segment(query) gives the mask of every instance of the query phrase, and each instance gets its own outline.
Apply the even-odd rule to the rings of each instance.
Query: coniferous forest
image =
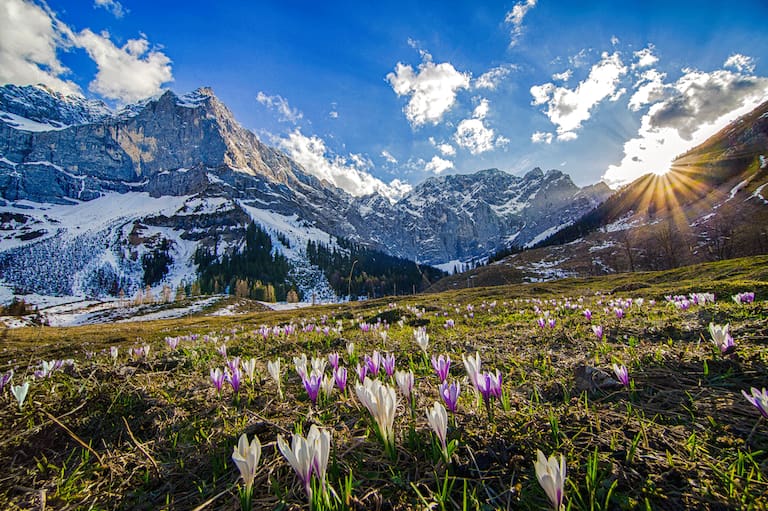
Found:
[[[365,247],[345,239],[340,239],[337,247],[329,247],[319,242],[309,241],[306,250],[309,261],[321,268],[337,295],[357,297],[363,296],[372,298],[389,295],[403,295],[424,290],[433,282],[446,274],[440,270],[426,265],[420,265],[412,261],[391,256]]]
[[[267,301],[284,301],[292,288],[288,275],[291,267],[285,256],[273,249],[273,245],[269,234],[252,222],[246,228],[244,245],[239,252],[218,257],[216,247],[208,248],[200,247],[195,254],[194,262],[198,265],[199,270],[198,277],[202,294],[223,293]]]

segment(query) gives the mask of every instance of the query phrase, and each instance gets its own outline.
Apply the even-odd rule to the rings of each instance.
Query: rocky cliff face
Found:
[[[194,250],[187,241],[234,251],[245,225],[251,218],[276,233],[290,230],[296,241],[291,248],[299,258],[308,238],[345,237],[394,255],[433,264],[483,257],[510,244],[525,245],[558,225],[569,223],[609,194],[607,186],[580,190],[561,172],[534,170],[520,178],[497,170],[429,179],[395,204],[378,195],[356,198],[319,180],[283,153],[261,143],[254,134],[242,128],[210,89],[203,88],[181,97],[170,92],[112,112],[102,103],[61,96],[41,87],[0,86],[0,205],[15,215],[27,215],[27,220],[12,225],[1,239],[0,250],[22,250],[24,243],[37,243],[62,234],[66,221],[44,210],[26,214],[21,200],[89,209],[83,205],[117,196],[134,210],[111,211],[110,221],[93,228],[77,224],[77,230],[109,233],[112,255],[101,254],[100,269],[131,252],[134,263],[141,252],[123,250],[134,239],[166,237],[180,248],[174,256],[187,259]],[[129,238],[135,224],[145,226],[152,234]],[[170,209],[156,205],[155,198],[175,206]],[[88,264],[82,263],[79,272],[87,272]],[[94,241],[105,234],[93,234]]]
[[[16,114],[0,117],[0,152],[4,158],[4,166],[0,168],[0,193],[7,198],[45,198],[57,202],[67,198],[87,200],[101,191],[120,190],[129,185],[137,185],[161,173],[200,166],[215,168],[226,167],[281,183],[298,182],[297,173],[302,173],[298,166],[284,155],[262,144],[255,135],[239,126],[227,108],[215,97],[210,89],[201,89],[180,98],[169,91],[158,98],[111,115],[105,114],[98,108],[95,112],[85,111],[83,106],[70,115],[64,108],[52,108],[58,96],[48,96],[46,108],[31,106],[25,109],[19,97],[36,102],[44,91],[33,87],[32,93],[6,98],[0,105],[9,105]],[[46,124],[59,123],[57,129],[31,131],[28,124],[13,122],[17,115],[32,115],[37,123],[47,111],[56,119]],[[41,161],[47,166],[50,179],[45,180],[38,178]]]

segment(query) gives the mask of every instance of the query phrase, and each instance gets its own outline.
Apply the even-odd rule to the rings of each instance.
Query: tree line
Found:
[[[320,268],[326,276],[332,288],[337,295],[355,297],[364,296],[373,298],[381,296],[407,294],[424,290],[432,283],[445,275],[441,270],[425,265],[420,265],[413,261],[389,255],[342,238],[338,240],[338,246],[329,246],[317,241],[308,241],[306,251],[309,261]]]

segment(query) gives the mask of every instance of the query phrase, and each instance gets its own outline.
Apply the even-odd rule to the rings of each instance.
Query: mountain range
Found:
[[[322,272],[307,259],[306,248],[309,240],[337,248],[341,239],[419,263],[452,267],[485,257],[510,245],[530,246],[577,220],[612,194],[604,183],[579,189],[562,171],[534,169],[520,177],[495,169],[428,179],[396,202],[377,194],[357,198],[321,179],[282,152],[261,142],[256,135],[242,127],[209,87],[179,97],[170,91],[114,111],[101,102],[56,93],[42,86],[0,86],[0,276],[11,289],[46,294],[103,294],[114,291],[115,283],[126,292],[144,287],[141,265],[144,255],[165,247],[170,262],[163,282],[172,286],[193,280],[198,270],[192,258],[201,246],[221,256],[242,250],[245,227],[253,221],[272,236],[274,246],[291,261],[299,288],[323,296],[331,294]]]

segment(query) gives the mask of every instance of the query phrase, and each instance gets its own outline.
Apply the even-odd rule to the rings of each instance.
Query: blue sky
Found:
[[[169,89],[181,94],[209,85],[243,125],[269,144],[283,149],[313,172],[358,195],[377,190],[394,198],[429,176],[472,172],[493,166],[519,175],[535,167],[563,169],[581,186],[604,180],[615,186],[649,171],[664,172],[673,156],[704,140],[727,122],[768,99],[768,4],[763,0],[642,2],[525,0],[502,2],[196,2],[109,0],[48,1],[0,0],[0,81],[20,84],[43,82],[56,89],[102,99],[115,107]]]

